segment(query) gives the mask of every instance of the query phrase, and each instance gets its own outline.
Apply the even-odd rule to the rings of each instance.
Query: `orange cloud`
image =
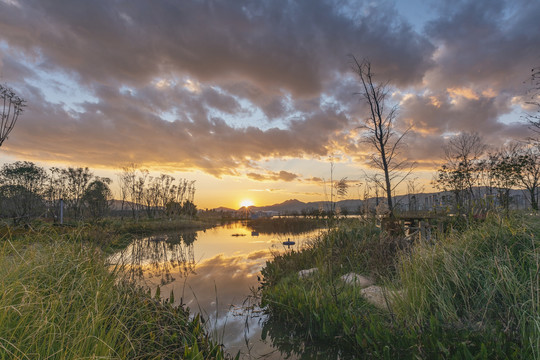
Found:
[[[451,98],[455,100],[460,97],[471,100],[477,100],[479,99],[478,95],[470,88],[462,87],[460,88],[447,88],[447,91]]]
[[[253,180],[260,181],[282,181],[289,182],[294,180],[298,178],[298,175],[296,174],[285,171],[281,170],[283,171],[277,172],[269,172],[266,174],[262,174],[251,172],[246,174],[247,177]]]
[[[488,88],[487,90],[482,91],[482,96],[488,98],[493,98],[497,96],[497,92],[493,89],[492,88]]]

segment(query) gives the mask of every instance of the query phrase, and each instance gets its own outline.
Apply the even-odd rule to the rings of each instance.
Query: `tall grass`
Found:
[[[507,341],[521,345],[520,353],[526,358],[540,358],[540,283],[539,279],[540,265],[540,233],[535,224],[538,220],[524,217],[502,218],[492,217],[485,222],[469,228],[465,231],[447,236],[434,246],[423,244],[416,246],[412,254],[403,255],[400,263],[399,280],[406,292],[406,296],[397,304],[398,312],[402,318],[410,320],[411,325],[421,328],[434,314],[449,327],[461,328],[484,333],[501,332]]]
[[[143,290],[118,280],[115,271],[111,272],[101,252],[94,247],[59,236],[33,234],[17,240],[4,237],[0,243],[0,359],[73,359],[77,358],[136,359],[190,359],[225,358],[222,349],[207,337],[201,319],[197,317],[190,319],[188,311],[182,307],[176,307],[153,298]]]
[[[359,356],[380,358],[489,359],[495,358],[540,359],[540,289],[539,285],[540,261],[540,224],[537,218],[520,216],[501,218],[496,217],[439,235],[436,244],[420,243],[409,246],[401,239],[391,239],[371,226],[361,225],[333,230],[315,241],[312,246],[298,252],[277,255],[263,268],[262,301],[269,316],[266,326],[267,331],[277,344],[282,344],[284,351],[302,351],[316,343],[326,343],[341,348],[340,357]],[[369,305],[361,298],[360,291],[341,282],[339,276],[350,271],[373,276],[380,285],[398,290],[404,295],[393,302],[390,311],[384,312]],[[297,276],[297,270],[319,267],[316,276],[302,279]],[[291,341],[284,340],[276,323],[284,323],[286,338],[301,338],[300,345],[290,347]]]

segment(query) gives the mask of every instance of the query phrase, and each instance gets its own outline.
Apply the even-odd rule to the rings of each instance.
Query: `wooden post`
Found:
[[[63,210],[64,204],[63,199],[60,199],[60,224],[63,224]]]

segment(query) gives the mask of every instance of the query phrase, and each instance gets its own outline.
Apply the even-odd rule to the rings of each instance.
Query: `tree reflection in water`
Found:
[[[282,244],[283,239],[290,237],[296,240],[298,246],[319,232],[315,231],[296,236],[287,231],[286,235],[255,231],[244,223],[237,222],[198,232],[180,233],[152,236],[136,240],[121,252],[111,256],[111,264],[117,264],[124,269],[125,276],[156,294],[159,285],[161,296],[165,299],[174,294],[174,304],[183,304],[205,318],[210,333],[214,334],[231,354],[241,351],[245,359],[281,359],[285,356],[290,359],[306,358],[319,352],[310,352],[310,347],[303,344],[301,331],[293,332],[288,328],[280,330],[279,322],[275,321],[264,325],[268,338],[275,341],[274,345],[269,341],[261,341],[261,331],[267,315],[259,306],[258,296],[254,296],[260,270],[273,251],[287,251]],[[328,356],[318,358],[333,359],[331,350]],[[193,253],[197,252],[197,262]],[[246,234],[241,237],[234,234]]]
[[[120,253],[118,263],[122,265],[122,269],[126,279],[139,282],[154,279],[161,277],[160,282],[161,285],[168,284],[176,280],[171,273],[177,273],[184,278],[194,272],[195,264],[193,244],[197,238],[197,232],[156,235],[133,241],[129,246]]]

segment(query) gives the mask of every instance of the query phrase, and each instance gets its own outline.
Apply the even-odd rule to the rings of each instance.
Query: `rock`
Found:
[[[312,269],[301,270],[298,272],[298,276],[301,278],[304,278],[312,275],[319,270],[317,269],[319,268],[310,268]]]
[[[396,291],[388,290],[379,286],[373,285],[368,287],[361,290],[361,295],[369,302],[377,307],[381,309],[388,310],[394,300],[398,297],[404,296],[402,291]]]
[[[362,288],[365,288],[374,284],[374,282],[370,279],[361,275],[352,272],[341,276],[342,280],[349,285],[358,286]]]

